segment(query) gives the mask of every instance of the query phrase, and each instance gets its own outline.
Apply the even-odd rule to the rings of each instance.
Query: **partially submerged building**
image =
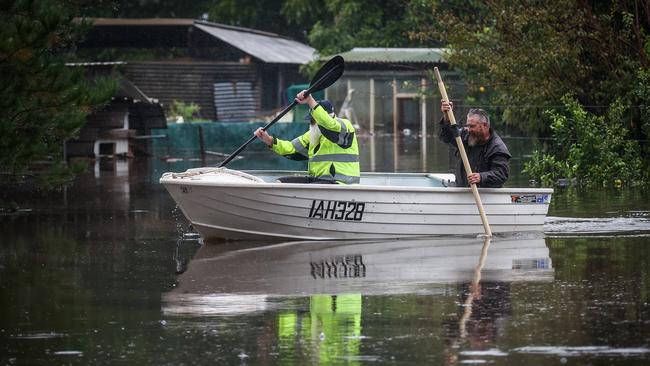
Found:
[[[79,67],[83,68],[89,79],[101,77],[110,77],[119,79],[118,87],[114,95],[106,106],[89,114],[86,118],[86,123],[81,129],[77,138],[66,143],[66,157],[132,156],[137,154],[146,155],[150,149],[150,134],[153,129],[166,128],[165,114],[162,105],[156,100],[146,95],[135,85],[127,79],[120,76],[118,69],[124,66],[125,62],[91,62],[89,63],[70,63],[68,67]]]
[[[456,72],[450,71],[444,58],[445,49],[437,48],[354,48],[349,51],[340,54],[345,60],[345,73],[338,82],[326,90],[327,97],[342,108],[341,112],[350,114],[363,131],[373,134],[427,134],[427,123],[440,119],[440,99],[437,85],[432,72],[434,67],[439,67],[449,89],[450,97],[460,100],[464,97],[465,89]]]
[[[326,90],[326,97],[331,100],[339,111],[339,115],[347,117],[357,124],[360,135],[366,135],[362,158],[370,163],[370,170],[375,171],[376,167],[387,161],[392,161],[392,170],[399,171],[402,160],[417,157],[422,163],[421,170],[426,172],[428,159],[433,155],[446,157],[448,153],[439,151],[431,155],[431,147],[427,147],[428,138],[436,133],[433,128],[441,118],[439,90],[433,72],[433,67],[438,67],[445,81],[450,98],[457,102],[462,101],[466,93],[466,87],[456,71],[450,70],[444,58],[446,50],[439,48],[355,48],[340,54],[345,60],[345,73],[337,82]],[[459,117],[463,111],[458,102],[455,112]],[[379,151],[376,146],[391,146],[390,150]],[[388,143],[374,143],[386,139],[393,140]]]

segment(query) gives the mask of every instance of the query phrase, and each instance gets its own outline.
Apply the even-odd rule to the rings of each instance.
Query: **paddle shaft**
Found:
[[[479,194],[476,184],[470,182],[470,186],[483,224],[486,236],[491,237],[492,233]],[[472,174],[471,167],[461,138],[458,134],[455,138],[456,143],[467,175]],[[449,102],[449,100],[444,83],[443,82],[439,71],[437,67],[434,67],[434,71],[443,101]],[[452,126],[456,125],[455,117],[452,110],[448,110],[447,113],[448,118]]]

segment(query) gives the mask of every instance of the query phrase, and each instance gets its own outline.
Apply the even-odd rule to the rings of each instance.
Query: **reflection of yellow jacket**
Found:
[[[278,315],[278,332],[281,348],[295,351],[296,344],[302,344],[306,341],[318,341],[318,350],[314,349],[318,356],[318,364],[324,365],[339,364],[341,359],[345,357],[352,358],[359,357],[360,347],[362,304],[362,294],[343,294],[341,295],[310,295],[309,317],[299,316],[296,311],[282,313]],[[341,343],[340,339],[348,339]],[[295,341],[299,336],[300,342]]]
[[[308,170],[310,175],[322,179],[334,181],[340,184],[348,184],[359,183],[360,176],[359,153],[355,130],[350,121],[345,119],[330,116],[321,105],[317,105],[311,113],[322,134],[316,146],[310,146],[310,131],[290,141],[275,139],[271,148],[278,154],[293,160],[304,160],[309,159]]]

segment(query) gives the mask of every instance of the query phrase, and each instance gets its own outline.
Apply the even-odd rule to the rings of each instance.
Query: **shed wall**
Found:
[[[216,120],[217,116],[214,103],[214,84],[218,82],[251,82],[256,100],[259,100],[259,88],[256,78],[255,66],[251,64],[212,62],[175,62],[131,62],[125,68],[125,75],[146,94],[162,103],[167,113],[174,100],[181,101],[185,103],[197,103],[200,107],[200,118],[211,120]],[[257,112],[260,108],[259,102],[255,107]]]

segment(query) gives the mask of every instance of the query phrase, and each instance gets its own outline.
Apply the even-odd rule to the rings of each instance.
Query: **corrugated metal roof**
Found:
[[[256,58],[268,63],[295,64],[306,64],[316,59],[315,49],[309,46],[293,40],[271,33],[255,31],[248,29],[228,26],[212,23],[195,21],[194,26],[211,35]]]
[[[94,26],[192,26],[194,23],[194,19],[180,18],[85,18],[92,22]]]
[[[353,48],[352,50],[339,54],[345,59],[346,63],[434,63],[440,63],[445,62],[444,53],[448,50],[445,48]]]

